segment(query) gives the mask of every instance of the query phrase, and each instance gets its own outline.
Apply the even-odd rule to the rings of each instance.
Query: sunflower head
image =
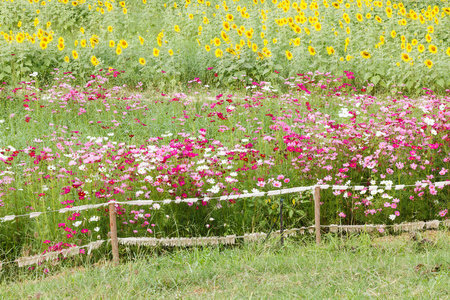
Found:
[[[362,51],[360,53],[363,58],[367,59],[371,57],[370,53],[366,50]]]

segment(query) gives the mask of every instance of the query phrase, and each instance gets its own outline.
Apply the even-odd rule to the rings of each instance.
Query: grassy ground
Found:
[[[282,249],[275,240],[264,245],[248,244],[232,249],[222,249],[214,248],[182,250],[156,257],[141,257],[132,262],[125,262],[118,266],[102,264],[66,269],[59,273],[40,278],[0,286],[0,299],[163,299],[297,299],[301,298],[312,299],[450,299],[448,287],[450,283],[450,234],[442,231],[437,232],[430,231],[411,237],[410,233],[395,237],[375,238],[365,235],[342,238],[327,235],[323,244],[318,247],[309,241],[289,239]]]

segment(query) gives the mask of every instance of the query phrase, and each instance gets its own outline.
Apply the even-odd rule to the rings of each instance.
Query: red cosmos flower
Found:
[[[213,75],[216,77],[218,77],[218,74],[216,73]]]

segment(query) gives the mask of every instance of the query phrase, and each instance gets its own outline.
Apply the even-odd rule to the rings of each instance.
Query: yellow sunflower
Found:
[[[404,53],[401,54],[401,59],[405,62],[407,62],[411,60],[411,57],[408,55],[410,54]]]
[[[99,63],[98,59],[94,56],[92,56],[90,62],[91,60],[91,63],[95,66],[97,66]]]
[[[125,49],[128,47],[128,44],[126,40],[120,40],[119,43],[122,48]]]
[[[362,51],[360,53],[363,58],[367,59],[371,57],[370,53],[366,50]]]
[[[327,53],[330,55],[334,55],[335,53],[335,51],[333,47],[331,46],[326,48],[327,49]]]
[[[436,54],[438,50],[436,46],[432,44],[430,44],[428,48],[431,53]]]
[[[223,55],[223,53],[221,49],[219,48],[215,50],[215,56],[218,57],[222,57]]]
[[[291,60],[293,57],[292,53],[290,51],[286,50],[286,56],[288,60]]]
[[[418,49],[418,50],[421,54],[425,49],[424,45],[423,44],[419,44]]]

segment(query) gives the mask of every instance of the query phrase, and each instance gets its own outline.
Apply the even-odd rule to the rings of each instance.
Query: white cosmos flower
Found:
[[[432,119],[428,117],[425,117],[423,120],[423,122],[430,126],[433,126],[435,124],[435,120]]]
[[[89,222],[95,221],[99,221],[100,217],[98,216],[92,216],[89,220]]]

